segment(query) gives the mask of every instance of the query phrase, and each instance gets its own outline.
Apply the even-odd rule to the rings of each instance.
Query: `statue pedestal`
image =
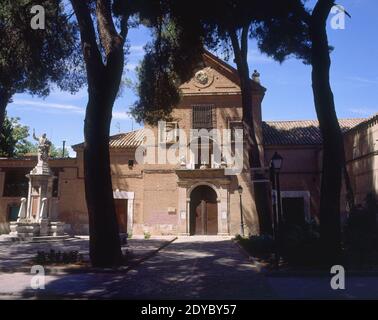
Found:
[[[61,236],[65,234],[64,231],[65,223],[63,222],[59,222],[59,221],[57,222],[50,222],[49,229],[49,235],[54,236]]]
[[[40,231],[40,227],[39,223],[36,223],[28,221],[19,221],[15,222],[11,222],[10,225],[10,230],[11,230],[10,234],[11,236],[15,236],[21,239],[22,240],[26,240],[31,239],[39,235]]]
[[[39,237],[60,237],[64,236],[64,228],[65,224],[63,222],[51,221],[52,207],[52,202],[53,182],[56,177],[54,177],[46,161],[39,160],[37,166],[26,176],[29,180],[28,197],[21,199],[21,204],[18,219],[17,221],[10,224],[11,231],[10,235],[16,237],[21,240],[35,240]]]
[[[43,219],[41,220],[40,221],[40,230],[39,235],[42,236],[48,236],[49,234],[49,220],[47,219]]]
[[[37,240],[41,237],[45,237],[52,238],[57,237],[61,238],[61,237],[66,235],[64,231],[65,223],[63,222],[51,222],[47,219],[37,222],[19,221],[10,223],[10,229],[11,231],[9,235],[17,238],[20,240]]]

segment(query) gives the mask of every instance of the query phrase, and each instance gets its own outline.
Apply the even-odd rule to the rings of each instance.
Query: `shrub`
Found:
[[[145,231],[144,234],[144,239],[148,240],[149,239],[151,238],[151,234],[147,231]]]
[[[38,251],[36,256],[33,260],[37,263],[42,265],[53,264],[68,264],[75,263],[83,261],[83,256],[78,253],[78,251],[60,252],[61,251],[56,252],[56,251],[52,249],[48,252],[42,251]]]
[[[280,232],[278,246],[279,244],[279,251],[281,255],[290,265],[297,266],[313,266],[321,264],[320,236],[318,230],[318,226],[313,222],[311,223],[305,223],[304,225],[286,224],[282,225]]]
[[[235,237],[237,241],[253,256],[261,258],[268,258],[274,251],[274,242],[273,238],[269,235],[252,236],[248,238],[244,238],[239,235]]]
[[[368,257],[375,252],[378,244],[378,238],[376,224],[376,220],[377,208],[374,200],[368,196],[365,207],[359,206],[352,211],[349,216],[344,227],[344,241],[346,252],[352,263],[357,262],[362,264],[367,261]]]

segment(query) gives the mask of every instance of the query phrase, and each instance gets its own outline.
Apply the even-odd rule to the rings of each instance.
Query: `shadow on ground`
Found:
[[[230,240],[216,241],[182,241],[178,240],[161,251],[155,256],[127,273],[108,274],[102,273],[90,274],[69,274],[57,276],[47,276],[45,289],[38,291],[27,289],[21,293],[24,298],[36,297],[40,298],[69,297],[84,298],[161,299],[262,299],[271,297],[271,293],[266,284],[266,280],[248,260],[240,253],[235,245]]]

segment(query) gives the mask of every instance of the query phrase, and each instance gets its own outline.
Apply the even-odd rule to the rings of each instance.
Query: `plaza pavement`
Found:
[[[330,276],[310,276],[306,277],[286,276],[273,276],[259,271],[258,267],[244,255],[230,238],[220,237],[185,237],[177,239],[153,256],[127,272],[114,272],[110,273],[98,272],[54,274],[45,276],[45,289],[35,290],[31,289],[30,282],[32,275],[20,272],[0,274],[0,299],[76,298],[155,299],[311,299],[317,298],[330,299],[339,299],[378,298],[378,278],[373,276],[367,277],[347,277],[346,290],[338,291],[332,290],[330,286]]]

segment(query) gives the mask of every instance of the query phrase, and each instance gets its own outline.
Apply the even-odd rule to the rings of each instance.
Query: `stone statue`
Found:
[[[42,134],[42,136],[38,137],[35,135],[35,131],[33,128],[33,139],[37,141],[38,141],[38,162],[45,162],[47,161],[49,157],[49,153],[51,145],[51,141],[48,140],[46,136],[46,133]]]
[[[256,70],[254,70],[254,73],[252,75],[252,80],[255,82],[260,84],[260,73]]]

